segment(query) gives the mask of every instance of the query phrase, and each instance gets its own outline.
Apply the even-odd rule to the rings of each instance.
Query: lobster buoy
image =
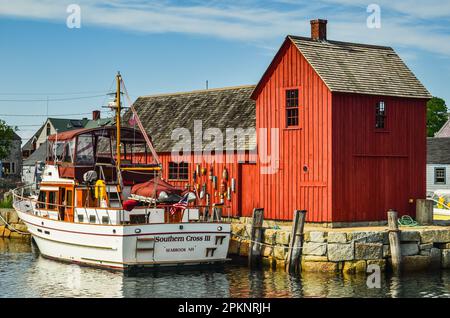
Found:
[[[203,183],[202,188],[200,192],[200,199],[203,199],[206,193],[206,185],[207,184]]]
[[[223,171],[222,176],[224,180],[228,181],[228,171],[226,167],[224,167]]]
[[[196,167],[196,175],[199,176],[200,176],[200,164],[197,164]]]
[[[202,176],[206,176],[207,172],[207,169],[204,167],[202,167],[201,170],[201,174]]]
[[[226,193],[227,185],[226,181],[224,180],[223,179],[220,187],[220,193]]]
[[[214,178],[213,173],[213,167],[211,164],[209,171],[209,179],[212,180],[213,180],[213,176]]]
[[[236,191],[236,181],[233,177],[231,180],[231,191],[235,193]]]
[[[209,206],[210,204],[210,196],[207,192],[206,194],[206,205]]]
[[[230,201],[231,201],[231,187],[228,187],[227,190],[227,200]]]
[[[212,181],[214,190],[217,190],[217,178],[216,176],[212,176]]]

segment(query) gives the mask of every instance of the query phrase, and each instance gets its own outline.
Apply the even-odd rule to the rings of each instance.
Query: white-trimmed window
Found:
[[[436,167],[434,170],[434,178],[435,184],[446,184],[446,168],[444,167]]]
[[[386,106],[384,101],[380,101],[380,102],[376,104],[375,125],[376,128],[379,129],[385,129],[386,127]]]

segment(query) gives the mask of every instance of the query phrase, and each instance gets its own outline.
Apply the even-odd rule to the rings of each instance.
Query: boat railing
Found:
[[[13,190],[13,206],[15,209],[25,213],[33,213],[36,209],[41,214],[51,212],[56,212],[58,221],[64,221],[61,217],[60,208],[68,209],[73,209],[75,219],[75,212],[82,208],[88,221],[89,219],[89,214],[88,209],[93,210],[96,216],[96,219],[100,221],[99,215],[99,211],[105,211],[108,217],[108,224],[112,224],[110,212],[110,208],[86,207],[77,207],[70,205],[39,201],[38,196],[38,189],[36,184],[29,184]],[[181,217],[183,220],[184,213],[188,212],[188,220],[189,218],[190,209],[199,209],[199,221],[213,223],[223,222],[223,219],[230,218],[229,212],[227,217],[222,214],[223,209],[229,210],[230,206],[222,204],[214,205],[192,205],[183,210]],[[41,208],[41,206],[47,207],[51,205],[52,209],[46,208]],[[165,209],[170,207],[169,204]],[[36,198],[32,197],[35,194]],[[147,210],[150,207],[146,207]]]

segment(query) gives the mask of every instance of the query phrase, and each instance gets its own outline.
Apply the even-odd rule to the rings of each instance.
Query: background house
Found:
[[[437,138],[443,138],[450,137],[450,117],[446,122],[441,128],[438,132],[435,133],[434,137]]]
[[[13,138],[10,149],[10,153],[8,157],[0,161],[0,178],[20,179],[21,172],[22,168],[21,143],[22,143],[20,136],[15,133],[14,132]]]
[[[440,137],[438,138],[427,138],[427,166],[426,170],[427,180],[426,184],[427,188],[427,195],[431,195],[435,190],[446,189],[450,189],[450,137]]]

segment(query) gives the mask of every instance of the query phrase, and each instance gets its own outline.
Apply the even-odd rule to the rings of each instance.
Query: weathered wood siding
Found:
[[[351,94],[333,94],[333,217],[333,221],[365,221],[386,220],[386,210],[391,208],[397,210],[400,215],[407,214],[415,216],[415,199],[425,198],[426,176],[426,100]],[[378,101],[385,101],[387,114],[386,121],[386,129],[380,130],[375,128],[375,108]]]
[[[262,174],[260,169],[264,166],[258,159],[259,185],[259,203],[265,210],[265,218],[269,219],[290,220],[295,209],[308,209],[307,222],[327,222],[332,221],[332,195],[331,186],[332,182],[331,163],[331,114],[332,110],[331,93],[324,83],[291,41],[286,40],[263,79],[262,85],[256,100],[258,145],[261,150],[260,128],[279,128],[279,172],[272,174]],[[286,128],[285,109],[285,91],[289,88],[299,88],[299,128]],[[268,132],[267,138],[268,150],[274,142]],[[307,166],[307,171],[302,170]]]
[[[203,157],[200,166],[207,168],[207,175],[197,178],[196,184],[198,184],[200,190],[203,183],[207,185],[207,191],[210,195],[211,203],[220,203],[220,198],[218,192],[222,181],[223,170],[225,166],[228,171],[228,179],[227,186],[231,186],[231,180],[233,177],[236,181],[236,192],[232,192],[230,201],[225,197],[225,204],[227,207],[224,211],[224,215],[240,216],[244,215],[239,204],[239,197],[244,198],[244,202],[243,207],[247,214],[249,210],[251,211],[253,207],[250,207],[254,201],[246,201],[248,196],[252,197],[252,191],[247,191],[247,185],[252,184],[252,178],[248,179],[247,173],[254,177],[255,165],[247,164],[250,168],[243,168],[244,175],[243,182],[241,186],[241,174],[238,161],[238,155],[227,156],[223,156],[223,162],[216,156],[212,155]],[[189,184],[192,189],[194,184],[193,175],[196,166],[194,154],[190,155],[189,166],[189,180],[169,180],[169,162],[173,161],[171,158],[171,153],[160,153],[158,154],[163,167],[163,178],[167,180],[175,186],[182,188]],[[214,190],[212,182],[209,178],[209,173],[212,164],[214,175],[218,177],[218,189]],[[245,162],[255,161],[255,157],[246,153]],[[206,204],[206,200],[201,200],[200,204]]]

